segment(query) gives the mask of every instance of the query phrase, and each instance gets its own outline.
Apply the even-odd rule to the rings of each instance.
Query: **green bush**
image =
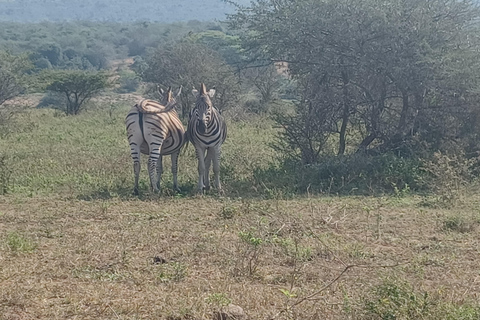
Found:
[[[444,301],[438,296],[433,295],[426,291],[420,292],[412,287],[409,283],[393,279],[387,279],[380,284],[374,287],[365,296],[362,300],[363,312],[362,316],[356,318],[365,319],[379,319],[383,320],[416,319],[432,320],[436,319],[457,320],[461,319],[468,320],[479,319],[480,313],[480,308],[477,303],[464,302],[461,304],[455,304]]]
[[[357,154],[341,156],[324,156],[317,164],[303,165],[288,159],[281,165],[273,165],[265,170],[257,170],[255,175],[257,182],[270,188],[282,186],[294,192],[315,192],[341,194],[362,194],[391,193],[404,193],[411,190],[419,191],[425,188],[426,173],[422,170],[420,161],[413,159],[398,157],[391,153],[373,156],[362,154]]]
[[[6,244],[9,250],[13,252],[17,252],[28,253],[33,252],[36,248],[37,246],[33,241],[19,233],[15,232],[11,232],[7,234],[6,240]]]
[[[366,313],[366,319],[380,319],[384,320],[405,319],[423,319],[430,314],[430,299],[427,292],[420,294],[416,293],[407,283],[403,283],[396,281],[388,280],[376,287],[375,287],[372,294],[365,299],[364,306]]]

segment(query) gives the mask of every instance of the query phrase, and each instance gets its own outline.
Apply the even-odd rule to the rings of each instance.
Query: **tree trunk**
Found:
[[[386,85],[384,81],[381,86],[380,96],[377,103],[373,103],[373,107],[369,121],[369,134],[363,140],[358,147],[357,152],[365,152],[367,148],[379,135],[379,128],[380,118],[385,107],[386,93]],[[371,96],[370,94],[367,95]]]
[[[350,105],[348,97],[348,82],[349,82],[347,73],[346,72],[342,72],[343,88],[343,106],[342,123],[340,131],[340,137],[338,155],[342,155],[345,153],[346,143],[346,131],[349,119]]]
[[[403,136],[406,131],[407,119],[408,114],[409,110],[409,99],[408,92],[405,90],[401,90],[402,94],[402,110],[400,118],[397,129],[398,135]]]
[[[357,152],[366,152],[367,147],[373,142],[376,138],[377,137],[375,133],[370,133],[368,136],[363,139],[359,146],[357,150]]]

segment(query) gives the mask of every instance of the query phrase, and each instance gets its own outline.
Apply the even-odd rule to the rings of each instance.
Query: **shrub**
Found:
[[[366,313],[365,319],[380,319],[384,320],[405,319],[424,319],[424,317],[430,315],[430,299],[427,292],[420,294],[414,291],[407,283],[391,280],[387,280],[373,289],[373,291],[371,295],[365,299],[364,306]]]
[[[387,279],[380,284],[374,287],[365,296],[362,300],[363,310],[363,315],[356,318],[365,319],[380,319],[384,320],[407,319],[417,319],[432,320],[436,319],[457,320],[467,320],[479,319],[480,311],[478,304],[473,304],[466,302],[459,304],[450,303],[442,300],[439,296],[435,296],[426,291],[420,292],[412,287],[409,283],[393,279]]]
[[[273,188],[281,186],[295,192],[317,192],[341,194],[371,194],[389,192],[396,193],[407,190],[423,190],[425,185],[425,178],[426,174],[421,168],[419,160],[398,157],[391,153],[376,155],[357,154],[341,156],[323,156],[317,164],[302,165],[292,160],[286,160],[281,166],[273,165],[265,170],[257,170],[255,176],[258,184]]]

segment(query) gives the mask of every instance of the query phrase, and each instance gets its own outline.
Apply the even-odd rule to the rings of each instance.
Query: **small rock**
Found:
[[[167,262],[165,259],[161,257],[156,256],[154,257],[153,258],[153,264],[163,264]]]
[[[216,311],[213,315],[213,320],[242,320],[246,319],[246,315],[243,309],[239,306],[233,304],[229,304],[228,306],[222,308],[220,311]]]

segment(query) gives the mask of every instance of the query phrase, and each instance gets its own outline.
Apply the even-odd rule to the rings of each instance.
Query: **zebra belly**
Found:
[[[180,149],[178,146],[172,146],[173,140],[174,139],[170,136],[166,138],[162,145],[161,151],[161,155],[167,155],[171,154]]]
[[[180,149],[180,147],[178,146],[172,146],[173,140],[171,136],[170,136],[163,142],[162,147],[160,152],[162,156],[165,155],[169,155]],[[147,143],[145,141],[140,145],[140,150],[142,154],[149,155],[150,151]]]

